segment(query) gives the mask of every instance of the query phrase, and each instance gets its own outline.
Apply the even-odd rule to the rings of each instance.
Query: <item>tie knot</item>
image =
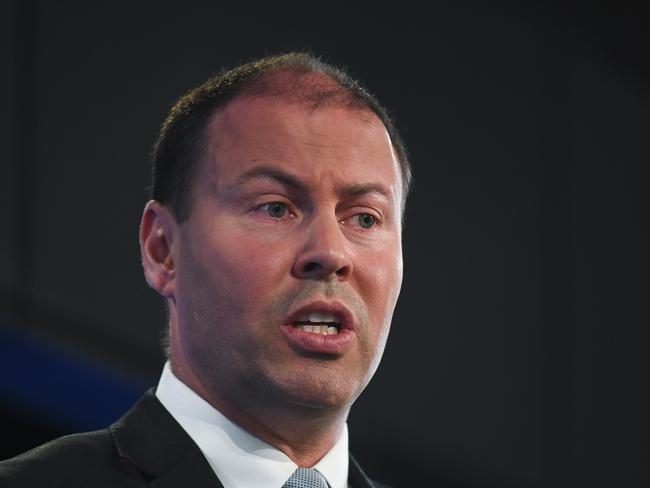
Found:
[[[304,468],[298,467],[287,481],[282,488],[328,488],[329,486],[324,476],[318,470],[311,468]]]

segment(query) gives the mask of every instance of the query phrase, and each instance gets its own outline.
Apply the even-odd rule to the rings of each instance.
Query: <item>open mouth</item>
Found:
[[[319,300],[302,306],[289,315],[281,328],[291,347],[302,355],[315,353],[319,354],[318,358],[327,357],[340,357],[352,348],[356,340],[356,324],[355,317],[349,308],[344,303]]]
[[[298,328],[306,332],[325,335],[337,335],[341,329],[341,320],[336,314],[325,312],[310,312],[301,314],[298,316],[297,320],[293,321],[291,325],[295,328]]]

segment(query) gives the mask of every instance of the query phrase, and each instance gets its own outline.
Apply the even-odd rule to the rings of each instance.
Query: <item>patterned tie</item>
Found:
[[[318,471],[312,468],[304,468],[298,467],[287,481],[282,488],[330,488],[324,476]]]

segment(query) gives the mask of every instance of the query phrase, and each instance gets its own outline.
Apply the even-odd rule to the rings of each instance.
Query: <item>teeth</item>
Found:
[[[338,330],[335,327],[323,325],[301,325],[300,327],[303,331],[307,332],[320,334],[325,335],[333,335],[338,334]]]
[[[306,322],[321,323],[326,322],[335,323],[339,323],[338,318],[334,314],[328,313],[315,312],[311,312],[307,314],[302,314],[298,317],[297,321],[302,322]]]
[[[339,333],[338,328],[340,324],[340,319],[335,314],[326,312],[311,312],[301,314],[294,323],[294,326],[302,329],[303,331],[313,333],[325,335],[334,335]]]
[[[307,319],[311,322],[315,322],[318,323],[323,322],[323,315],[318,312],[313,312],[309,313],[309,319]]]
[[[315,312],[317,313],[310,313],[309,316],[309,321],[312,322],[336,322],[338,321],[336,316],[330,313],[319,313]]]

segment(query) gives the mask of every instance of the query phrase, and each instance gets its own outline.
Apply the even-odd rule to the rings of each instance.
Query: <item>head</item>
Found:
[[[232,417],[253,419],[289,411],[344,414],[369,381],[381,358],[402,281],[401,217],[411,177],[404,148],[387,113],[373,97],[341,71],[304,54],[290,54],[249,64],[218,76],[186,95],[174,106],[155,147],[153,199],[145,209],[141,230],[142,259],[149,284],[168,300],[170,320],[170,358],[174,371],[199,394]]]

